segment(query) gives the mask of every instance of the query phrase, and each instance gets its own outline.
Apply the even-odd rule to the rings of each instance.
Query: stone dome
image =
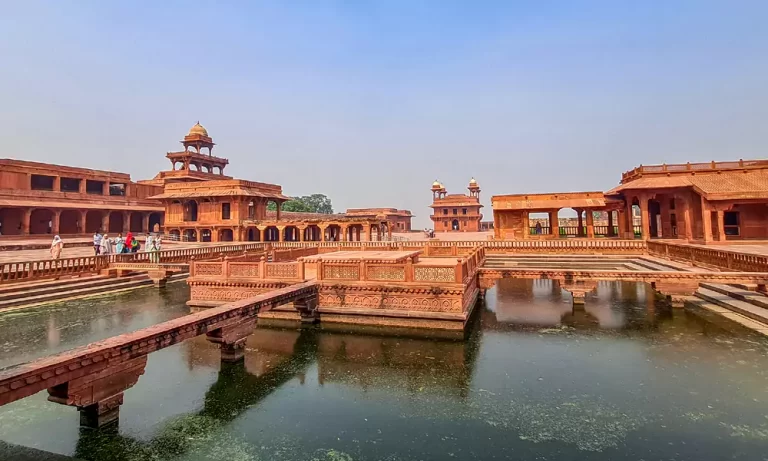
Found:
[[[207,137],[209,136],[207,131],[198,121],[189,131],[188,136],[199,135]]]
[[[440,188],[442,187],[441,183],[437,180],[435,180],[432,185],[433,188]]]
[[[469,183],[470,186],[476,186],[478,185],[477,182],[474,177],[472,177]]]

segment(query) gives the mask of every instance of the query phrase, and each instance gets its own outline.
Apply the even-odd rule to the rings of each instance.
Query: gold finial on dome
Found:
[[[207,131],[198,121],[189,131],[188,136],[197,135],[199,135],[207,137],[209,136]]]

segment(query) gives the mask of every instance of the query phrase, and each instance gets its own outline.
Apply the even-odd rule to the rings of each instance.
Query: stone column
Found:
[[[724,211],[720,210],[717,210],[717,221],[718,237],[718,241],[725,241],[726,239],[725,231],[724,226]]]
[[[60,218],[62,210],[58,209],[53,211],[52,221],[51,226],[51,231],[53,235],[59,234],[60,230]]]
[[[61,191],[60,180],[61,179],[60,176],[56,176],[54,177],[53,186],[53,191],[59,192]]]
[[[341,232],[340,241],[341,241],[345,242],[349,240],[348,235],[348,227],[346,226],[342,226],[340,232]]]
[[[27,235],[30,233],[31,221],[31,216],[32,210],[28,208],[23,209],[21,219],[21,235]]]
[[[594,238],[594,220],[593,213],[591,209],[587,209],[586,211],[587,235],[588,238]]]
[[[86,194],[87,179],[83,178],[81,178],[79,184],[78,183],[79,193],[81,194]]]
[[[284,240],[284,236],[285,226],[277,226],[278,236],[278,242],[283,242]]]
[[[640,199],[641,219],[641,224],[642,228],[641,235],[641,239],[648,240],[650,239],[650,219],[649,214],[648,199],[644,196]]]
[[[142,231],[145,232],[151,232],[154,230],[149,228],[149,214],[151,213],[142,213]]]
[[[702,217],[703,232],[704,242],[707,243],[713,241],[713,237],[711,217],[711,211],[708,202],[702,197],[701,199]]]
[[[327,227],[319,227],[321,235],[321,242],[325,242],[326,240],[326,231]]]
[[[80,213],[78,220],[78,233],[86,233],[86,226],[87,210],[81,210]]]
[[[558,214],[558,210],[550,211],[549,214],[550,234],[556,237],[559,237],[559,227]]]
[[[126,211],[122,212],[123,218],[122,234],[125,236],[130,229],[131,213]]]
[[[311,324],[318,323],[320,319],[317,309],[318,302],[316,293],[300,300],[294,301],[293,305],[300,315],[302,324]]]
[[[681,198],[676,201],[679,203],[680,210],[680,214],[683,221],[682,231],[682,237],[688,241],[693,240],[692,227],[692,216],[690,208],[687,199]],[[681,228],[680,224],[680,220],[678,220],[678,228]],[[678,230],[678,237],[680,233]]]
[[[577,213],[577,237],[579,237],[583,236],[584,232],[583,231],[584,226],[583,223],[583,214],[584,210],[578,209],[576,209]]]
[[[299,236],[299,240],[300,242],[304,242],[305,241],[305,237],[306,227],[302,228],[297,228],[298,230]]]
[[[110,213],[108,210],[104,210],[102,214],[101,227],[100,232],[103,233],[108,232],[109,226],[109,219]]]
[[[608,210],[607,221],[608,225],[607,236],[611,237],[615,236],[613,218],[614,210]]]

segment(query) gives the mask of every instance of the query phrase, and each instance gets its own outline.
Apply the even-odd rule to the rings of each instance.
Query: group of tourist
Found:
[[[93,243],[95,255],[103,255],[129,253],[136,253],[140,250],[141,246],[138,240],[133,236],[132,232],[128,232],[124,239],[121,232],[117,237],[112,240],[106,233],[102,235],[97,231],[93,235]],[[162,242],[162,237],[148,234],[146,238],[145,247],[145,251],[154,253],[149,257],[152,262],[159,262],[159,254],[154,254],[161,250]],[[50,248],[51,259],[59,259],[64,245],[63,241],[59,235],[55,235]]]
[[[430,238],[434,238],[434,230],[425,228],[424,230],[424,234],[425,238],[429,239]]]

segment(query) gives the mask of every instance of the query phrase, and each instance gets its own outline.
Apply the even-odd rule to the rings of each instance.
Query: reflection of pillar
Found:
[[[725,241],[726,239],[725,231],[724,226],[724,211],[720,210],[717,210],[717,218],[718,240],[721,241]]]
[[[587,233],[587,237],[590,238],[594,238],[594,219],[593,212],[591,209],[587,209],[586,212]]]

